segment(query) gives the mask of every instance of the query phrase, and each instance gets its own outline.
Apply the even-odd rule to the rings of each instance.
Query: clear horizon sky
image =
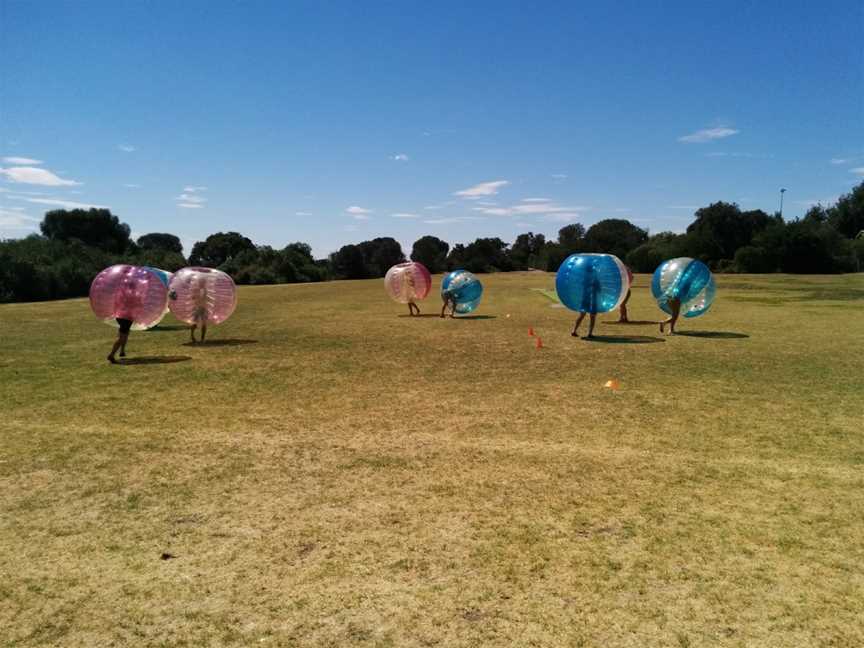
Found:
[[[193,243],[216,231],[238,230],[258,244],[310,243],[319,258],[350,242],[393,235],[409,255],[413,241],[428,233],[454,244],[492,235],[509,242],[528,230],[553,237],[564,224],[623,217],[652,232],[684,230],[697,208],[718,200],[738,202],[743,209],[778,210],[780,187],[786,188],[784,217],[800,217],[813,202],[831,203],[864,178],[864,4],[860,0],[820,2],[542,2],[129,2],[0,0],[0,239],[35,233],[45,211],[58,207],[105,206],[131,226],[134,236],[163,231],[179,235],[188,254]]]

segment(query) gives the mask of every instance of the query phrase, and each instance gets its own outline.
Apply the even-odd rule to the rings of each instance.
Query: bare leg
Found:
[[[125,350],[125,345],[128,338],[128,334],[122,333],[118,333],[118,336],[113,345],[110,353],[107,358],[112,364],[116,364],[115,354],[119,349],[124,348]]]
[[[593,338],[593,331],[595,326],[596,318],[596,313],[591,312],[589,319],[589,327],[588,338]]]
[[[195,333],[197,326],[197,324],[193,324],[190,328],[190,335],[191,343],[194,344],[196,343]]]
[[[414,316],[413,305],[410,301],[408,304],[409,312],[409,316]]]
[[[445,312],[447,308],[448,304],[448,303],[446,300],[442,306],[440,317],[443,318],[445,317]]]
[[[586,314],[587,313],[581,312],[578,317],[571,332],[571,336],[578,337],[578,330]]]
[[[619,308],[619,323],[629,323],[627,305],[631,294],[631,292],[629,289],[627,294]]]
[[[125,357],[126,355],[126,344],[128,340],[128,334],[124,334],[120,347],[120,357]]]
[[[672,313],[670,317],[660,323],[660,332],[663,333],[665,325],[669,324],[670,327],[668,335],[674,335],[674,328],[679,317],[681,304],[680,299],[670,299],[668,304]]]
[[[418,305],[413,302],[410,303],[410,304],[415,312],[414,314],[419,315],[420,315],[420,310]]]
[[[200,339],[201,343],[204,343],[207,330],[207,326],[205,322],[201,324],[201,332]]]

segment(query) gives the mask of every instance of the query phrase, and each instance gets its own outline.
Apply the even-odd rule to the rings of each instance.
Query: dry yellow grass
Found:
[[[487,291],[475,320],[399,317],[408,310],[387,300],[380,281],[242,288],[236,316],[211,332],[213,345],[185,347],[186,331],[172,328],[131,335],[130,357],[155,360],[116,368],[104,362],[113,332],[93,318],[85,300],[0,306],[0,646],[864,646],[864,361],[864,280],[860,277],[720,277],[718,302],[709,314],[680,326],[703,334],[661,338],[654,325],[599,325],[607,339],[591,343],[568,336],[573,317],[530,288],[551,288],[550,274],[482,276]],[[642,275],[630,304],[633,319],[659,318]],[[545,349],[535,349],[527,327],[542,335]],[[621,382],[619,392],[602,387],[609,378]],[[440,305],[430,298],[423,311],[433,313]]]

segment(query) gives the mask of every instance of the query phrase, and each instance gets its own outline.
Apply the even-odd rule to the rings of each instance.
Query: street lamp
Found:
[[[784,195],[786,191],[786,189],[781,187],[780,192],[780,205],[779,214],[782,220],[783,199]]]

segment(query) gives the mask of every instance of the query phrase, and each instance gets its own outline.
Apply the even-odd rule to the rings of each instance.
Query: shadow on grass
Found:
[[[454,319],[461,320],[482,320],[497,319],[497,316],[491,315],[458,315],[458,313]]]
[[[585,341],[612,344],[638,344],[661,343],[666,341],[665,339],[651,336],[626,335],[622,336],[600,335],[596,335],[591,338],[583,338]]]
[[[657,321],[641,320],[631,320],[626,322],[614,321],[603,321],[602,323],[605,325],[621,325],[625,326],[632,325],[657,325],[660,323]]]
[[[143,356],[141,357],[120,359],[117,364],[126,365],[141,365],[164,364],[168,364],[188,361],[192,359],[190,356]]]
[[[749,338],[749,335],[735,332],[711,331],[688,331],[676,331],[675,335],[692,337],[716,339],[742,339]]]
[[[225,339],[207,340],[203,342],[194,342],[188,341],[183,344],[183,346],[194,347],[214,347],[237,346],[253,344],[258,343],[258,340],[246,339],[234,339],[231,338]]]
[[[440,317],[440,314],[432,313],[420,313],[422,314],[412,316],[405,314],[401,314],[397,317],[404,318],[431,318]]]
[[[151,328],[147,332],[171,331],[186,330],[190,329],[188,325],[161,325],[161,324]]]

